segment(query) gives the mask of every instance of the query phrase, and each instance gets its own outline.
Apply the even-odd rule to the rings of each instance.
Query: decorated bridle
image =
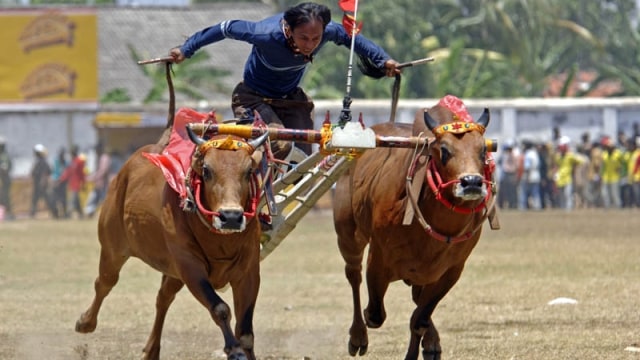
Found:
[[[444,196],[444,190],[449,187],[462,182],[458,179],[454,179],[443,184],[442,178],[436,167],[435,161],[430,158],[428,162],[427,175],[426,175],[428,183],[437,200],[445,206],[455,212],[465,214],[471,214],[485,209],[488,201],[492,194],[493,184],[491,180],[495,165],[492,158],[487,156],[484,167],[484,178],[483,182],[487,187],[487,194],[482,202],[476,206],[472,208],[454,205]],[[435,136],[436,141],[440,139],[445,133],[462,134],[467,132],[476,131],[483,135],[485,131],[485,127],[478,123],[457,121],[455,122],[441,125],[433,129],[432,132]],[[493,140],[485,139],[487,151],[495,151],[495,146]]]
[[[268,137],[268,132],[255,139],[247,140],[233,137],[229,135],[224,138],[218,138],[207,140],[202,139],[196,136],[191,129],[187,126],[187,133],[196,146],[193,156],[193,160],[188,170],[185,180],[187,191],[188,201],[196,205],[196,212],[203,224],[212,232],[221,232],[212,226],[214,219],[220,216],[219,212],[208,209],[203,205],[201,197],[202,177],[197,174],[195,168],[202,166],[202,162],[206,153],[212,149],[238,151],[247,151],[250,156],[254,151],[266,141]],[[256,216],[257,206],[262,195],[262,190],[266,174],[262,174],[262,172],[253,172],[250,181],[250,191],[248,203],[242,215],[249,221]],[[263,161],[266,159],[263,154]]]
[[[473,237],[475,233],[482,225],[495,201],[494,191],[495,187],[491,180],[495,166],[492,157],[487,156],[485,161],[483,182],[487,187],[487,194],[480,204],[471,208],[453,205],[444,195],[445,189],[460,182],[458,178],[444,183],[435,163],[429,154],[426,166],[426,178],[430,188],[438,201],[447,208],[455,212],[463,214],[472,214],[484,211],[482,218],[472,230],[461,234],[452,236],[442,234],[433,229],[424,219],[410,185],[418,166],[419,155],[414,157],[407,176],[407,193],[415,212],[415,216],[428,235],[437,240],[448,243],[456,243],[465,241]],[[430,128],[436,138],[428,143],[429,148],[445,134],[462,134],[467,132],[476,131],[484,136],[485,126],[476,122],[460,121],[458,116],[454,114],[454,122],[440,125]],[[496,152],[497,143],[493,140],[485,139],[486,152]],[[434,121],[425,111],[425,122]],[[487,109],[483,117],[489,114]]]

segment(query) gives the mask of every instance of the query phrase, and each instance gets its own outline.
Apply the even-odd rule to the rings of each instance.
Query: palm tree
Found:
[[[200,51],[192,56],[189,60],[182,63],[179,68],[175,70],[176,75],[173,80],[173,86],[177,94],[181,94],[185,96],[190,100],[205,100],[209,98],[206,94],[215,93],[229,93],[229,89],[225,86],[221,80],[230,74],[230,71],[204,65],[210,58],[206,51]],[[151,80],[151,88],[144,98],[143,103],[147,104],[155,102],[161,102],[166,101],[167,81],[164,66],[141,66],[140,68],[146,77]],[[129,102],[131,98],[126,89],[118,88],[106,94],[101,100],[103,102]],[[133,61],[136,61],[142,58],[131,44],[128,44],[129,52]]]
[[[383,47],[398,61],[407,61],[433,55],[437,60],[432,64],[407,70],[403,77],[402,96],[409,98],[438,97],[450,92],[471,97],[497,97],[542,96],[550,76],[564,74],[569,83],[577,72],[597,69],[601,75],[597,82],[619,77],[627,90],[640,94],[640,73],[635,69],[640,58],[639,32],[631,26],[630,14],[634,8],[633,0],[580,2],[560,0],[454,0],[431,0],[420,2],[412,0],[397,0],[391,3],[383,0],[361,1],[358,17],[364,22],[363,34]],[[305,80],[305,87],[318,85],[318,93],[335,95],[336,91],[328,89],[329,84],[339,84],[338,93],[343,87],[347,55],[338,54],[335,60],[327,60],[325,50],[315,65],[323,65],[312,69]],[[390,86],[383,86],[368,79],[354,79],[354,97],[380,98],[390,96]]]
[[[196,52],[188,61],[181,63],[179,69],[175,69],[175,76],[173,80],[174,88],[177,94],[185,95],[189,100],[205,100],[208,98],[205,94],[213,92],[216,93],[228,93],[229,89],[221,82],[221,78],[229,75],[230,71],[204,65],[210,58],[206,51]],[[152,82],[152,86],[143,101],[146,104],[156,102],[161,102],[166,100],[167,84],[165,70],[163,66],[142,66],[141,68],[144,73]],[[128,46],[133,59],[139,59],[141,58],[130,43]]]
[[[603,54],[603,44],[592,32],[572,19],[573,13],[564,0],[544,0],[532,1],[512,0],[500,2],[485,0],[473,4],[478,5],[476,16],[478,22],[482,24],[483,31],[474,32],[473,40],[482,42],[489,48],[502,53],[509,59],[528,96],[542,95],[548,76],[570,71],[575,66],[588,66],[590,60],[582,55],[586,52]]]

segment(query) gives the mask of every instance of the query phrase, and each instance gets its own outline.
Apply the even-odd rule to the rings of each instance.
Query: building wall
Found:
[[[33,106],[9,107],[0,105],[0,136],[6,137],[8,150],[14,161],[12,197],[16,214],[27,212],[31,188],[28,175],[33,162],[32,147],[37,143],[43,143],[49,150],[49,160],[51,164],[58,148],[77,144],[87,156],[88,171],[93,171],[95,162],[93,147],[99,139],[110,141],[122,147],[126,145],[138,146],[142,138],[157,139],[167,120],[167,109],[162,107],[124,106],[114,106],[95,108],[38,108]],[[640,121],[640,98],[627,99],[581,99],[471,100],[465,102],[471,115],[477,119],[485,106],[491,110],[491,121],[484,136],[497,140],[499,145],[511,140],[520,141],[524,138],[539,141],[550,141],[553,127],[558,127],[563,135],[571,136],[575,144],[582,133],[588,132],[594,140],[601,135],[613,136],[620,130],[630,135],[633,124]],[[354,122],[361,113],[366,126],[390,120],[391,101],[354,99],[351,109]],[[138,113],[141,120],[138,126],[95,126],[96,113],[105,111],[116,111]],[[405,123],[412,122],[415,114],[420,108],[434,106],[438,101],[434,99],[399,101],[395,121]],[[319,129],[328,110],[333,124],[338,121],[342,107],[342,100],[330,101],[316,101],[315,124]],[[223,119],[232,119],[228,103],[202,104],[191,106],[205,113],[215,108]]]
[[[584,132],[588,132],[593,140],[603,135],[615,136],[619,130],[631,135],[633,123],[640,123],[640,98],[608,98],[600,99],[512,99],[490,100],[472,99],[464,101],[470,113],[475,118],[481,114],[485,106],[491,110],[491,120],[485,136],[496,139],[501,143],[526,139],[537,141],[550,141],[553,127],[558,127],[563,135],[567,135],[576,143]],[[88,165],[92,166],[92,149],[99,137],[104,138],[108,128],[94,126],[94,120],[97,112],[114,111],[140,113],[141,124],[129,128],[114,126],[111,135],[121,138],[129,131],[136,138],[135,133],[147,130],[153,139],[166,122],[167,109],[160,106],[137,106],[113,105],[96,108],[86,107],[65,107],[61,104],[54,108],[27,106],[0,106],[0,135],[8,139],[8,151],[15,161],[14,176],[25,176],[31,167],[33,145],[40,142],[48,148],[51,161],[60,147],[68,147],[75,143],[89,156]],[[365,126],[387,121],[390,117],[391,101],[354,99],[350,109],[354,122],[362,112]],[[412,122],[417,110],[421,108],[435,106],[437,99],[399,101],[395,122]],[[327,110],[333,123],[338,121],[342,107],[342,100],[315,101],[315,124],[318,129],[324,120]],[[215,109],[221,118],[229,119],[233,117],[228,103],[177,104],[206,112]],[[143,144],[131,143],[136,147]]]
[[[486,133],[487,137],[496,138],[500,141],[512,140],[518,142],[524,139],[536,141],[551,141],[552,130],[555,126],[560,129],[562,135],[568,135],[575,143],[583,133],[588,132],[594,140],[603,135],[615,136],[619,130],[630,135],[634,123],[640,123],[640,98],[582,98],[560,99],[532,98],[528,99],[474,99],[464,100],[469,112],[475,118],[479,116],[485,107],[490,109],[491,121]],[[361,100],[355,99],[351,106],[353,119],[357,119],[361,111],[366,126],[389,120],[391,105],[389,100]],[[396,122],[412,122],[417,109],[434,106],[439,99],[415,100],[399,101],[396,116]],[[330,110],[333,118],[337,120],[342,106],[340,101],[330,101],[326,102],[316,102],[316,126],[323,121],[326,110]]]

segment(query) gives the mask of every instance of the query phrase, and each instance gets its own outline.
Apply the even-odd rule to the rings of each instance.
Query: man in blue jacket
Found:
[[[202,30],[189,37],[182,46],[171,49],[170,54],[178,64],[191,56],[202,47],[222,40],[226,38],[244,41],[254,45],[245,65],[243,79],[235,88],[232,95],[232,108],[237,119],[252,118],[252,112],[256,109],[264,121],[272,127],[284,127],[298,129],[313,129],[313,101],[299,86],[305,70],[322,47],[329,41],[349,48],[351,44],[351,38],[342,25],[332,21],[330,11],[326,6],[314,3],[303,3],[290,8],[286,11],[257,22],[238,20],[228,20]],[[361,35],[356,35],[354,50],[359,56],[367,58],[379,69],[391,78],[401,71],[395,67],[399,64],[376,44]],[[289,152],[291,143],[284,141],[275,143],[274,151],[280,159]],[[295,144],[309,155],[311,151],[311,144]]]

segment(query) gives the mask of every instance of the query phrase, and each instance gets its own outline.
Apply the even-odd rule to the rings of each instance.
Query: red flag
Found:
[[[339,5],[342,10],[346,12],[351,12],[351,13],[355,12],[356,0],[339,0]]]
[[[347,33],[351,35],[354,30],[354,23],[355,25],[355,34],[359,33],[362,27],[362,22],[356,22],[355,16],[356,0],[339,0],[339,6],[344,12],[342,23]]]

